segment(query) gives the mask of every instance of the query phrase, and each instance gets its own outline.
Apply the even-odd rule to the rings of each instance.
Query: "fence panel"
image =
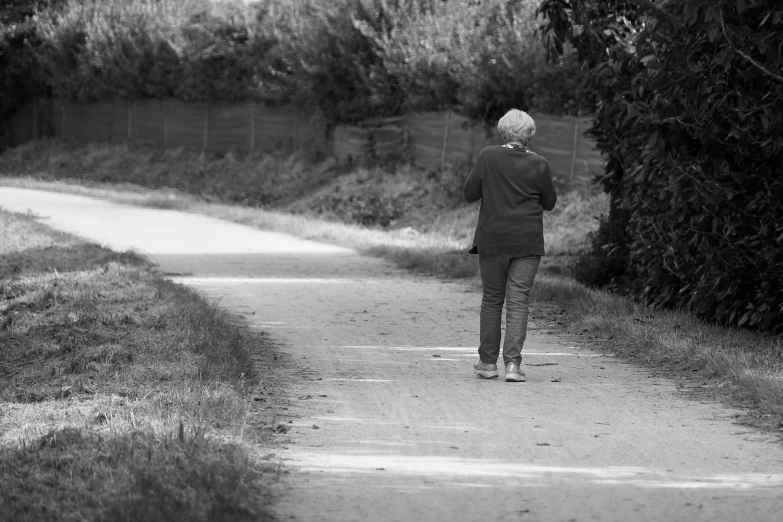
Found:
[[[205,138],[207,107],[204,103],[187,103],[174,99],[167,99],[166,104],[166,119],[167,141],[169,147],[184,147],[195,150],[203,150],[205,143]]]
[[[37,135],[45,135],[51,125],[55,136],[80,143],[136,141],[172,147],[183,146],[197,150],[227,151],[231,150],[269,152],[303,146],[334,155],[340,162],[351,158],[359,162],[371,154],[381,156],[408,150],[415,165],[430,169],[473,160],[484,146],[502,143],[496,129],[486,127],[451,111],[412,113],[399,117],[368,120],[355,125],[337,125],[331,142],[326,137],[326,123],[322,116],[302,113],[291,107],[267,108],[252,101],[211,105],[186,103],[171,99],[163,100],[110,101],[91,104],[78,104],[60,100],[38,101],[34,112],[32,105],[24,107],[13,116],[9,126],[11,143],[19,145]],[[604,162],[592,139],[584,134],[591,124],[590,118],[572,118],[533,114],[538,129],[530,148],[547,158],[554,175],[562,179],[593,176],[603,171]]]
[[[208,142],[207,149],[211,151],[221,151],[238,150],[244,152],[250,152],[251,121],[252,113],[247,104],[227,103],[217,103],[209,106]]]
[[[535,114],[531,114],[536,124],[536,134],[530,144],[530,149],[546,158],[549,163],[552,175],[564,179],[569,179],[573,158],[575,131],[576,127],[573,118],[560,118]]]
[[[62,101],[57,98],[52,98],[50,103],[51,113],[51,121],[53,136],[57,138],[62,139],[63,135],[62,136],[63,123],[62,119],[63,115],[62,106]]]
[[[406,147],[406,130],[404,117],[396,117],[392,118],[385,118],[380,121],[378,125],[372,128],[373,152],[380,157],[401,152]]]
[[[496,132],[461,115],[448,111],[436,111],[438,112],[416,113],[407,115],[406,120],[411,152],[414,163],[425,168],[437,168],[446,165],[472,161],[484,147],[500,143]]]
[[[288,107],[267,108],[257,104],[254,111],[254,136],[255,150],[262,152],[272,152],[281,148],[292,146],[296,139],[298,123],[297,112]]]
[[[39,108],[33,103],[28,103],[22,107],[12,116],[8,125],[5,130],[9,131],[10,135],[6,137],[7,144],[11,146],[17,146],[34,139],[39,131],[36,129],[38,116],[36,112]]]
[[[471,158],[475,159],[482,149],[487,146],[501,144],[500,137],[495,129],[482,125],[477,125],[470,128],[471,138]]]
[[[93,127],[90,133],[90,141],[102,143],[112,142],[115,132],[116,119],[115,118],[115,101],[102,101],[93,104]]]
[[[336,125],[333,137],[333,156],[340,162],[352,161],[361,162],[367,155],[369,151],[370,141],[370,130],[361,127],[349,125]]]
[[[456,164],[468,162],[475,158],[474,154],[475,144],[475,136],[473,132],[472,126],[475,126],[475,122],[461,115],[452,112],[447,119],[448,125],[444,130],[446,134],[444,141],[445,149],[445,155],[443,156],[444,164]],[[480,147],[476,153],[480,152]]]
[[[110,105],[105,108],[106,116],[111,118],[111,124],[109,137],[108,141],[114,144],[118,144],[126,142],[128,137],[128,128],[130,113],[130,102],[123,100],[114,100]]]
[[[163,101],[155,99],[146,99],[144,100],[134,100],[131,106],[130,117],[130,130],[128,141],[138,142],[157,145],[164,145],[164,105]]]
[[[408,114],[405,121],[408,128],[411,155],[414,163],[419,166],[426,168],[436,168],[441,164],[444,130],[447,116],[447,112],[436,112],[414,113]]]
[[[361,122],[357,125],[337,125],[333,137],[332,152],[337,161],[346,161],[349,157],[353,161],[363,162],[369,156],[380,157],[401,152],[405,146],[405,117],[391,117],[389,118],[378,118]]]
[[[327,122],[322,116],[306,113],[297,113],[295,117],[297,118],[295,138],[295,142],[297,146],[314,149],[324,154],[329,154],[331,151],[331,144],[327,142],[327,138],[326,134],[327,128]]]
[[[95,136],[93,129],[95,125],[94,108],[92,104],[85,104],[70,102],[66,102],[61,105],[61,138],[67,141],[74,141],[80,144],[85,144],[91,142]]]

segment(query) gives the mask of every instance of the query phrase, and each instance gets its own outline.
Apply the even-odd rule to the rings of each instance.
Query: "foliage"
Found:
[[[568,69],[569,57],[552,64],[545,63],[542,47],[535,36],[534,2],[527,0],[514,0],[430,2],[420,0],[374,1],[383,22],[381,30],[358,22],[359,28],[375,42],[379,49],[388,74],[395,78],[404,94],[408,110],[427,110],[454,108],[472,118],[493,124],[510,106],[528,110],[533,107],[557,114],[591,110],[591,103],[574,95],[574,85],[550,80]],[[554,104],[550,89],[555,85],[571,87],[564,103]]]
[[[533,89],[534,94],[533,101],[535,110],[545,114],[558,114],[576,116],[581,116],[585,114],[592,114],[596,112],[596,97],[585,81],[587,68],[579,59],[578,53],[575,48],[570,48],[561,56],[553,58],[551,64],[538,68]]]
[[[224,18],[213,15],[208,15],[191,20],[182,33],[183,43],[180,52],[168,53],[179,58],[180,67],[175,74],[178,78],[174,88],[174,96],[186,101],[230,101],[259,97],[267,101],[279,101],[281,87],[276,83],[277,68],[282,65],[271,52],[276,44],[276,38],[265,34],[248,12],[238,11]]]
[[[11,24],[17,24],[23,22],[34,15],[39,9],[54,9],[59,7],[65,0],[4,0],[0,6],[0,25]]]
[[[403,102],[402,94],[396,84],[395,78],[387,72],[381,51],[366,32],[383,31],[383,10],[379,9],[375,0],[345,0],[331,1],[307,0],[298,4],[277,3],[280,22],[275,25],[281,28],[287,38],[281,38],[281,55],[288,56],[298,83],[297,94],[301,105],[318,107],[330,122],[356,122],[365,118],[400,114]]]
[[[49,91],[42,61],[42,55],[41,50],[43,42],[35,25],[29,19],[25,18],[16,23],[0,24],[0,122],[6,122],[9,116],[25,104],[33,100],[37,97],[46,96]],[[5,132],[4,125],[0,124],[0,151],[5,144],[4,136]]]
[[[611,220],[605,215],[600,218],[598,230],[589,234],[589,250],[577,258],[573,268],[573,274],[576,279],[591,287],[608,287],[620,293],[627,293],[630,281],[630,271],[627,265],[628,253],[628,241],[624,227],[618,225],[616,220]]]
[[[647,1],[545,0],[539,9],[546,16],[545,33],[557,52],[565,39],[572,42],[584,60],[595,65],[590,72],[590,84],[601,100],[593,131],[607,160],[607,174],[599,181],[612,196],[611,226],[622,228],[627,238],[627,249],[616,249],[616,254],[628,253],[622,264],[635,275],[634,295],[654,305],[689,308],[701,316],[727,324],[774,329],[783,329],[783,190],[783,82],[780,65],[783,38],[783,6],[773,0],[690,0],[657,4]]]
[[[262,11],[254,11],[234,3],[213,3],[206,0],[133,0],[69,0],[63,10],[40,12],[37,25],[47,43],[46,64],[51,74],[52,88],[55,94],[79,101],[118,98],[138,98],[175,96],[186,101],[218,101],[257,98],[275,102],[279,96],[278,59],[271,51],[276,45]]]
[[[300,107],[320,110],[331,124],[350,123],[377,116],[394,116],[409,110],[451,108],[492,125],[510,106],[567,115],[592,110],[594,103],[581,87],[583,74],[572,50],[567,57],[546,64],[542,45],[535,36],[534,0],[451,0],[447,2],[428,0],[267,0],[247,4],[241,0],[16,0],[0,13],[0,19],[20,19],[19,25],[0,22],[0,60],[4,60],[0,100],[7,113],[17,109],[33,96],[54,95],[77,101],[171,97],[190,102],[218,102],[252,98],[270,104],[296,102]]]

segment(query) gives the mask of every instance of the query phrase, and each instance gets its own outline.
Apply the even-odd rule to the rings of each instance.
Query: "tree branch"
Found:
[[[764,73],[769,76],[778,81],[783,83],[783,76],[775,73],[769,70],[762,65],[757,62],[752,58],[740,50],[735,48],[732,44],[733,51],[745,59]]]
[[[722,12],[721,13],[720,23],[723,34],[732,50],[751,64],[760,70],[765,74],[778,81],[779,82],[783,83],[783,76],[780,75],[768,69],[748,55],[736,47],[732,42],[728,35],[724,24]]]

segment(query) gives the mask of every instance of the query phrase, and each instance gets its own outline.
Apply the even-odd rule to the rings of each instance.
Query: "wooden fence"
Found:
[[[430,169],[471,161],[484,146],[500,143],[496,130],[476,123],[452,111],[413,113],[398,117],[369,120],[356,125],[337,125],[327,137],[327,123],[321,116],[299,112],[291,107],[268,108],[254,102],[203,104],[185,103],[175,99],[122,101],[81,104],[54,99],[38,101],[21,109],[6,126],[6,134],[10,131],[10,144],[15,145],[47,135],[82,143],[110,143],[139,142],[168,147],[182,147],[213,152],[239,151],[244,152],[269,152],[286,147],[310,147],[343,161],[361,162],[371,155],[409,154],[415,164]],[[565,179],[595,175],[603,170],[603,162],[591,139],[583,134],[591,124],[588,118],[562,118],[532,113],[538,130],[530,148],[547,158],[555,175]]]

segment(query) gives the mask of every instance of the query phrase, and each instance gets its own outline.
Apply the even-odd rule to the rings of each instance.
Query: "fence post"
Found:
[[[130,100],[128,104],[128,120],[126,138],[125,142],[128,143],[131,139],[132,128],[133,108],[133,100]]]
[[[96,134],[90,137],[90,138],[100,137],[100,131],[98,123],[98,108],[97,104],[93,104],[92,117],[93,120],[92,125],[92,130]],[[91,138],[88,142],[88,143],[93,141],[93,140]],[[96,139],[95,141],[99,143],[99,139]]]
[[[255,100],[250,99],[250,104],[251,105],[250,112],[250,153],[252,154],[254,152],[255,136],[254,138],[255,132],[255,108],[256,104]]]
[[[440,165],[441,169],[445,169],[446,149],[448,144],[449,126],[450,122],[451,110],[449,109],[446,114],[445,124],[444,129],[444,135],[443,139],[442,152]]]
[[[572,148],[572,156],[570,178],[570,182],[573,182],[574,178],[576,157],[577,150],[578,130],[579,127],[578,120],[574,120],[574,125],[575,127],[574,132],[574,136]]]
[[[38,115],[37,106],[37,100],[33,98],[33,102],[32,108],[33,112],[32,131],[32,139],[37,141],[37,131],[38,123],[37,119]]]
[[[164,148],[168,148],[168,122],[167,107],[168,103],[167,102],[168,98],[164,98],[162,103],[163,103],[163,134],[164,134],[163,139]]]
[[[209,124],[209,106],[208,102],[205,102],[204,125],[204,130],[203,149],[204,153],[207,149],[208,143]]]

